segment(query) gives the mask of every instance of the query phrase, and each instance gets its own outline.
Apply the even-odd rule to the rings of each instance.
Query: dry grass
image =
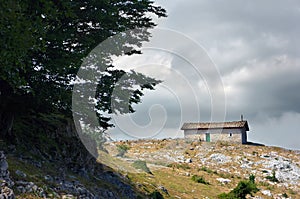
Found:
[[[292,159],[300,164],[300,157],[296,152],[276,147],[272,147],[245,145],[220,142],[216,143],[194,142],[190,140],[178,139],[174,140],[145,140],[122,142],[130,147],[125,156],[128,158],[109,158],[108,161],[114,161],[109,165],[119,170],[121,164],[123,168],[129,169],[126,172],[133,184],[137,185],[138,189],[146,193],[150,193],[156,190],[160,184],[168,190],[169,196],[161,191],[165,198],[204,198],[207,196],[211,198],[216,198],[219,193],[228,192],[236,186],[238,182],[249,177],[253,170],[256,170],[258,188],[265,190],[272,189],[271,192],[275,194],[281,194],[286,193],[293,198],[300,198],[300,186],[296,189],[285,188],[284,186],[271,185],[262,177],[264,174],[260,166],[253,164],[251,169],[240,168],[240,162],[244,161],[253,162],[257,162],[262,160],[261,155],[268,154],[275,152],[282,157]],[[153,177],[143,173],[139,173],[133,168],[128,168],[127,163],[131,163],[138,159],[146,160],[153,175]],[[232,158],[225,164],[218,164],[209,160],[210,154],[216,154],[216,152]],[[165,156],[180,155],[185,158],[192,158],[192,163],[176,163]],[[211,185],[205,185],[200,183],[196,183],[191,180],[192,175],[202,176]],[[222,184],[216,178],[226,178],[232,181],[227,184]],[[268,197],[259,192],[255,195],[268,199]],[[113,149],[113,143],[108,146],[110,154]],[[207,162],[202,162],[201,159],[208,159]],[[120,142],[114,144],[117,146]]]

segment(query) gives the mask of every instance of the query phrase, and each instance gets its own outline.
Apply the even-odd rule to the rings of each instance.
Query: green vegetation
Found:
[[[254,185],[255,183],[255,175],[251,174],[250,173],[249,180],[249,181],[253,183]]]
[[[288,193],[292,195],[296,195],[297,194],[294,190],[290,189],[289,188]]]
[[[233,178],[236,177],[232,174],[228,173],[217,173],[216,171],[216,174],[223,178]]]
[[[187,170],[192,168],[186,163],[180,163],[182,164],[178,163],[170,163],[172,164],[169,164],[166,166],[172,168]]]
[[[110,119],[105,113],[115,113],[124,114],[134,112],[133,105],[141,102],[144,90],[152,90],[160,81],[136,72],[113,69],[111,56],[129,55],[140,53],[138,49],[144,41],[148,41],[150,34],[147,30],[156,27],[153,18],[158,17],[166,17],[166,11],[149,0],[138,1],[130,0],[125,2],[120,0],[82,1],[67,0],[61,1],[37,0],[33,2],[28,0],[18,1],[0,1],[0,46],[0,116],[0,137],[12,142],[28,142],[26,135],[34,125],[42,130],[33,133],[57,132],[48,127],[53,125],[57,129],[61,128],[60,118],[67,118],[73,121],[72,115],[78,121],[84,121],[91,129],[95,129],[99,122],[101,126],[100,132],[111,126]],[[101,52],[101,56],[88,56],[93,49],[107,39],[122,31],[143,28],[143,32],[132,32],[125,38],[119,38],[113,41],[112,46],[116,46],[117,50],[106,52]],[[92,62],[95,70],[89,67],[88,76],[85,80],[89,81],[88,78],[95,80],[98,84],[96,88],[86,88],[82,85],[72,83],[76,80],[77,72],[84,62],[87,70],[88,68],[87,62]],[[81,96],[76,100],[81,111],[74,111],[74,102],[72,105],[72,94],[73,90]],[[82,99],[90,99],[89,103],[83,103]],[[19,139],[20,134],[24,134],[25,140]],[[94,100],[96,104],[91,103]],[[113,92],[117,90],[121,92]]]
[[[198,170],[200,171],[204,171],[208,173],[218,174],[217,171],[214,171],[206,167],[202,167]]]
[[[117,148],[118,152],[117,156],[123,157],[125,154],[130,148],[129,146],[125,144],[120,144],[122,145],[117,145]]]
[[[145,161],[140,160],[136,160],[138,161],[135,161],[132,165],[134,168],[139,169],[147,173],[152,175],[152,173],[148,167]]]
[[[205,180],[204,177],[196,175],[193,175],[191,179],[195,182],[204,184],[209,185],[210,183]]]
[[[256,185],[255,182],[255,177],[254,175],[250,175],[249,180],[245,181],[240,181],[237,186],[237,187],[233,189],[233,190],[228,193],[223,193],[219,195],[218,196],[219,199],[246,199],[247,194],[252,196],[252,194],[258,192],[256,191],[260,191],[259,190]]]
[[[281,195],[285,198],[289,198],[289,196],[285,193],[284,193]]]
[[[274,169],[272,172],[272,176],[266,176],[266,179],[270,180],[272,182],[278,182],[280,181],[276,178],[276,174]]]

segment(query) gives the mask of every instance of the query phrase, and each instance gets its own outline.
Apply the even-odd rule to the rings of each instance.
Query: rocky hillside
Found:
[[[0,199],[12,199],[16,198],[21,199],[28,198],[32,199],[45,198],[56,198],[73,199],[77,198],[86,199],[96,199],[109,198],[113,199],[126,198],[130,199],[139,197],[143,198],[147,197],[143,193],[139,193],[131,184],[129,180],[124,177],[110,168],[98,163],[87,154],[83,148],[73,150],[73,155],[68,158],[56,157],[50,154],[43,154],[30,150],[26,151],[19,147],[12,145],[8,145],[0,140]],[[84,153],[87,158],[82,158]],[[37,150],[37,148],[32,147],[32,149]]]
[[[40,154],[36,151],[25,151],[12,145],[8,145],[0,141],[0,179],[1,185],[0,198],[97,198],[101,199],[138,198],[157,198],[216,199],[220,193],[227,193],[236,187],[239,182],[248,178],[253,174],[259,191],[247,198],[262,198],[269,199],[290,198],[295,199],[300,198],[300,152],[274,147],[221,143],[208,143],[182,139],[165,139],[163,140],[146,140],[106,143],[103,150],[99,150],[98,163],[83,158],[85,153],[77,154],[79,150],[74,150],[70,160],[66,157],[56,157],[56,153]]]
[[[255,177],[255,181],[259,191],[248,198],[291,198],[295,199],[300,198],[300,152],[276,147],[259,146],[224,143],[216,143],[194,142],[191,140],[178,139],[174,140],[163,139],[165,140],[145,140],[107,143],[105,147],[109,154],[100,151],[99,161],[113,168],[131,181],[139,191],[149,194],[154,193],[158,194],[161,198],[216,198],[223,192],[227,193],[234,188],[241,180],[248,179],[252,173]],[[195,181],[195,176],[202,180]]]

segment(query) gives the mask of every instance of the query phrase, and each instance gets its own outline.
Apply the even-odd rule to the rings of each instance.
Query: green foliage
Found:
[[[209,185],[209,181],[208,183],[204,178],[204,177],[196,175],[193,175],[191,179],[195,182],[204,184]]]
[[[186,163],[180,163],[182,164],[176,163],[170,163],[172,164],[168,164],[167,167],[173,168],[187,170],[192,168]]]
[[[211,173],[218,174],[217,171],[214,171],[206,167],[202,167],[198,170],[200,171],[204,171],[208,173]]]
[[[147,173],[152,174],[152,173],[148,167],[145,161],[139,160],[135,161],[134,161],[132,165],[134,168],[139,169]]]
[[[284,193],[281,195],[285,198],[289,198],[289,196],[285,193]]]
[[[255,175],[251,174],[250,173],[249,180],[249,181],[253,183],[254,185],[255,181]]]
[[[56,112],[71,118],[72,94],[73,87],[72,83],[76,78],[76,74],[84,59],[98,44],[122,31],[138,28],[152,28],[156,25],[150,16],[166,17],[166,11],[149,0],[137,1],[133,0],[125,1],[102,0],[98,1],[64,0],[52,1],[42,0],[32,1],[26,0],[20,1],[14,0],[0,2],[0,93],[0,123],[1,127],[0,134],[11,134],[14,121],[21,118],[29,118],[37,113],[47,114]],[[84,96],[94,98],[97,104],[92,106],[90,110],[97,110],[97,116],[102,128],[105,129],[112,125],[109,122],[110,118],[99,113],[104,112],[108,113],[117,112],[121,114],[130,113],[134,111],[131,105],[139,102],[143,94],[142,89],[152,89],[160,82],[154,79],[133,71],[114,70],[110,57],[119,55],[140,53],[135,47],[141,47],[142,42],[149,40],[150,33],[146,31],[143,35],[131,34],[132,39],[127,45],[120,46],[119,53],[111,52],[103,57],[106,61],[102,63],[106,66],[106,74],[102,74],[97,77],[99,85],[95,96]],[[115,106],[111,107],[112,93],[121,77],[126,81],[121,89],[125,93],[125,97],[116,96],[118,100],[113,100]],[[87,118],[87,122],[92,117],[86,112],[76,116],[80,119]]]
[[[272,172],[272,176],[266,176],[266,179],[270,180],[272,182],[278,182],[280,181],[276,178],[276,174],[274,169]]]
[[[216,171],[215,175],[216,174],[223,178],[233,178],[236,177],[232,174],[228,173],[217,173]]]
[[[118,152],[117,156],[123,157],[125,154],[130,148],[129,146],[125,144],[120,144],[122,145],[117,145],[117,148]]]
[[[217,196],[219,197],[217,198],[222,199],[240,199],[236,197],[231,193],[226,194],[228,193],[223,193]]]
[[[254,175],[250,175],[249,180],[245,181],[240,181],[237,186],[233,190],[228,193],[223,193],[219,195],[218,196],[219,199],[246,199],[247,194],[252,196],[252,194],[258,192],[256,191],[260,191],[259,190],[256,185],[255,182],[255,177]]]

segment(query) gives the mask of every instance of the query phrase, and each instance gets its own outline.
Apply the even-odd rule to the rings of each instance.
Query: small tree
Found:
[[[249,181],[253,183],[254,185],[255,181],[255,175],[251,174],[249,177]]]
[[[225,193],[220,194],[218,197],[220,199],[246,199],[247,194],[252,196],[252,194],[258,192],[256,191],[260,191],[259,190],[256,185],[255,182],[255,176],[252,174],[251,174],[248,181],[240,181],[237,186],[236,188],[235,188],[227,194]]]
[[[267,176],[266,179],[270,180],[272,182],[279,182],[279,181],[276,177],[276,173],[274,169],[272,172],[272,176]]]

